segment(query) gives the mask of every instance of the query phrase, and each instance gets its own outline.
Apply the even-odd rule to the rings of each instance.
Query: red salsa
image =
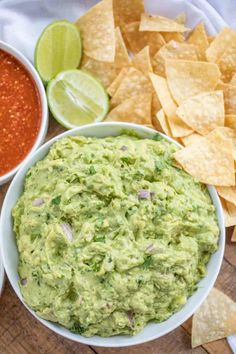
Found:
[[[13,56],[0,49],[0,176],[5,174],[18,165],[25,157],[32,148],[39,132],[41,120],[41,104],[37,88],[30,74],[24,66]]]

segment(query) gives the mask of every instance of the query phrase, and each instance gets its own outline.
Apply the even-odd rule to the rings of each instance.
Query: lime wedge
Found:
[[[50,110],[55,119],[61,124],[68,129],[87,124],[103,120],[107,113],[109,108],[109,99],[107,94],[100,82],[87,72],[83,70],[68,70],[58,74],[55,79],[50,81],[47,87],[47,94]]]
[[[82,47],[80,34],[78,28],[73,24],[65,20],[59,20],[61,21],[56,21],[47,26],[41,35],[37,43],[35,51],[35,66],[43,82],[46,83],[56,76],[60,72],[64,70],[74,69],[78,67],[81,59]]]

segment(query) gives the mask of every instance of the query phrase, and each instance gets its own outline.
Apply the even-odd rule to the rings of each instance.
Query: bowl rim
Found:
[[[43,142],[45,138],[47,133],[49,117],[49,113],[45,89],[39,75],[34,67],[31,63],[20,51],[4,41],[0,40],[0,49],[6,52],[16,58],[25,68],[32,78],[37,88],[38,93],[41,104],[41,119],[40,128],[36,139],[31,149],[20,163],[12,169],[0,177],[0,185],[4,184],[11,179],[18,170],[24,163],[30,154],[38,148]]]
[[[225,227],[222,207],[217,193],[214,187],[207,185],[208,190],[212,201],[216,207],[218,224],[220,229],[218,250],[213,254],[208,262],[208,265],[213,257],[217,252],[217,261],[210,278],[204,290],[200,288],[189,297],[185,305],[179,311],[174,314],[167,320],[155,325],[157,326],[171,319],[172,317],[181,312],[186,305],[190,305],[190,299],[198,297],[200,298],[181,318],[165,329],[155,333],[155,334],[144,339],[134,339],[138,335],[132,336],[127,336],[103,337],[99,336],[87,337],[78,334],[74,334],[64,327],[39,317],[23,300],[18,284],[11,277],[7,264],[7,260],[4,249],[3,225],[5,217],[9,211],[8,202],[10,201],[12,192],[15,185],[19,185],[19,182],[24,180],[28,168],[44,157],[38,157],[42,152],[46,151],[46,155],[49,147],[57,141],[67,136],[96,136],[97,133],[86,134],[83,130],[109,127],[113,128],[115,127],[120,128],[119,133],[115,132],[112,136],[119,136],[124,129],[134,130],[151,138],[154,134],[159,134],[168,141],[173,143],[178,146],[183,147],[183,146],[164,134],[151,128],[136,124],[120,122],[107,122],[105,123],[95,123],[82,126],[62,133],[54,137],[44,144],[36,151],[27,158],[27,160],[17,173],[10,185],[3,203],[0,221],[0,246],[4,267],[9,280],[17,296],[33,316],[49,329],[58,334],[66,338],[81,343],[101,347],[126,347],[140,344],[154,340],[170,332],[179,326],[191,316],[206,298],[213,286],[219,273],[223,259],[225,244]],[[110,338],[117,338],[117,342],[113,343],[108,342]],[[123,337],[132,339],[127,344]],[[210,272],[205,276],[201,281],[209,277]],[[34,158],[36,158],[33,163]]]
[[[0,257],[0,297],[1,295],[2,294],[5,280],[5,273],[3,263],[1,258],[1,254]]]

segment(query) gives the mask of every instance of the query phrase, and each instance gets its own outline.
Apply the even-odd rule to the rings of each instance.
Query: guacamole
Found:
[[[206,265],[211,255],[216,251],[219,234],[215,210],[206,188],[176,166],[172,154],[179,148],[161,138],[154,140],[123,135],[104,138],[67,137],[55,143],[46,157],[30,169],[26,176],[24,190],[13,211],[14,227],[20,258],[19,264],[20,286],[24,300],[42,318],[59,323],[74,332],[87,336],[97,335],[108,336],[123,334],[133,335],[140,331],[149,321],[160,322],[168,318],[185,304],[189,296],[196,290],[198,281],[206,275]]]

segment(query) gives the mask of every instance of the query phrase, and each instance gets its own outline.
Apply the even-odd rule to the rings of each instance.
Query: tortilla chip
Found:
[[[236,47],[231,47],[227,49],[226,49],[220,58],[217,63],[222,74],[222,77],[221,77],[224,82],[229,83],[233,77],[236,72]]]
[[[156,116],[152,116],[152,124],[155,130],[159,131],[160,132],[164,133],[164,130],[163,130],[159,121],[157,118],[157,114]]]
[[[231,218],[232,216],[233,218],[236,217],[236,206],[232,203],[225,200],[226,205],[228,212]]]
[[[193,317],[192,328],[192,347],[194,348],[200,345],[214,341],[219,339],[224,338],[235,333],[236,331],[236,303],[226,295],[220,291],[215,288],[213,288],[210,293],[206,299],[198,309],[195,313]]]
[[[213,91],[211,92],[206,92],[192,97],[185,100],[178,108],[176,112],[177,116],[196,132],[202,135],[206,135],[215,128],[220,126],[224,126],[224,100],[222,91]]]
[[[236,131],[228,127],[224,127],[219,127],[213,130],[213,131],[208,134],[208,136],[212,136],[212,135],[220,133],[221,134],[227,139],[228,139],[232,142],[233,146],[233,156],[235,161],[236,159]]]
[[[208,61],[217,63],[221,56],[222,56],[226,49],[234,47],[236,47],[236,32],[233,30],[229,28],[225,28],[220,32],[218,34],[207,49],[206,52],[206,56]]]
[[[223,90],[224,94],[225,110],[225,114],[236,114],[236,86],[234,85],[222,83],[220,83],[217,85],[217,89],[219,90]]]
[[[135,96],[124,101],[109,112],[106,121],[116,121],[129,122],[146,125],[152,125],[151,116],[151,104],[152,94],[141,94],[136,96]]]
[[[119,74],[116,76],[114,80],[107,89],[108,94],[112,97],[114,95],[120,84],[124,78],[126,74],[129,70],[129,68],[128,67],[124,67],[124,68],[120,70]]]
[[[156,117],[152,117],[152,125],[153,129],[157,130],[159,132],[164,133],[164,132],[159,122]]]
[[[175,22],[179,23],[177,24],[185,25],[186,21],[186,13],[182,12],[184,13],[180,13],[175,19]]]
[[[99,79],[105,88],[109,87],[109,86],[117,76],[117,71],[113,63],[109,63],[95,60],[86,56],[83,56],[83,58],[82,63],[80,67],[90,72]]]
[[[181,141],[185,147],[186,146],[187,146],[196,142],[199,142],[199,138],[200,139],[203,137],[199,134],[194,132],[194,133],[191,134],[187,136],[183,137],[181,137]]]
[[[141,16],[141,18],[139,30],[142,31],[146,31],[167,32],[184,32],[188,30],[184,25],[180,24],[174,20],[161,16],[148,14],[144,12]]]
[[[226,139],[230,139],[232,141],[233,147],[233,152],[234,160],[236,160],[236,131],[228,127],[219,127],[215,129],[207,136],[211,136],[217,133],[217,134],[219,133],[223,135]]]
[[[209,44],[207,36],[205,29],[205,27],[203,23],[200,23],[195,27],[189,35],[187,41],[189,43],[196,46],[198,49],[199,55],[199,59],[202,60],[206,60],[206,49],[208,48]]]
[[[233,76],[236,70],[236,47],[233,48],[230,48],[226,49],[220,58],[217,63],[221,71],[224,72],[231,71]]]
[[[167,43],[173,40],[177,42],[184,42],[185,40],[184,34],[179,32],[161,32],[161,33],[163,37],[166,42]],[[175,20],[176,22],[182,25],[185,25],[186,19],[186,15],[187,14],[183,13],[179,15],[175,18]]]
[[[129,66],[130,64],[130,60],[127,49],[125,44],[119,27],[118,26],[115,30],[116,42],[115,62],[115,66],[118,68],[121,68],[125,66]]]
[[[148,45],[150,49],[150,55],[152,56],[166,43],[163,37],[160,33],[156,32],[140,32],[139,30],[139,26],[140,22],[133,22],[125,26],[124,31],[125,40],[126,40],[129,50],[134,53],[138,53],[140,51],[146,46]]]
[[[166,43],[167,43],[173,40],[177,42],[180,42],[181,43],[185,41],[185,38],[183,34],[178,32],[161,32],[161,34],[163,37]]]
[[[104,62],[93,59],[83,54],[83,59],[81,64],[81,68],[83,68],[89,71],[94,75],[101,81],[105,88],[108,88],[117,76],[117,74],[122,67],[130,65],[130,61],[127,50],[124,43],[119,27],[117,27],[115,31],[116,37],[116,44],[115,59],[113,63]]]
[[[213,91],[217,84],[220,78],[220,72],[218,67],[216,64],[212,63],[182,60],[172,60],[168,59],[166,62],[166,75],[169,87],[173,97],[176,102],[180,105],[184,100],[188,98],[207,91]]]
[[[114,17],[116,26],[121,26],[121,27],[125,24],[136,21],[140,21],[141,15],[144,11],[144,1],[142,0],[113,0],[113,5]]]
[[[236,136],[236,132],[234,132],[234,130],[230,128],[223,126],[219,126],[221,127],[217,127],[213,130],[206,136],[211,137],[214,135],[216,135],[220,133],[222,135],[227,139],[233,140]]]
[[[185,171],[203,183],[221,186],[234,186],[235,184],[234,164],[233,151],[233,145],[231,140],[225,138],[223,134],[217,132],[213,134],[211,133],[207,136],[202,138],[181,150],[177,151],[174,155],[175,159],[178,161]]]
[[[164,112],[162,108],[161,110],[158,111],[156,115],[156,120],[159,124],[160,125],[162,130],[167,136],[172,137],[172,135],[168,120],[167,121],[167,117],[166,117]]]
[[[170,91],[169,91],[166,79],[151,73],[149,75],[156,93],[161,103],[163,110],[165,113],[167,115],[171,131],[171,135],[175,137],[181,137],[187,135],[189,135],[192,131],[182,120],[177,117],[176,113],[177,107],[171,96]]]
[[[161,104],[166,115],[169,117],[175,116],[177,108],[177,107],[172,98],[165,79],[157,75],[153,74],[149,74],[149,76],[152,82],[153,86],[158,98],[159,98]]]
[[[149,46],[146,46],[139,52],[135,55],[131,63],[135,68],[141,71],[144,75],[148,76],[149,72],[153,72],[150,56],[149,50]]]
[[[220,198],[222,206],[224,217],[225,228],[226,227],[230,227],[236,225],[236,209],[233,204],[229,203],[235,208],[235,215],[230,215],[228,209],[226,202],[223,198]]]
[[[234,73],[230,81],[231,86],[232,85],[236,85],[236,73]]]
[[[213,42],[213,40],[217,37],[215,36],[207,36],[207,37],[209,44]]]
[[[222,72],[221,70],[221,79],[223,83],[230,83],[231,80],[234,73],[232,71],[228,71]]]
[[[229,140],[236,139],[236,132],[232,129],[228,127],[222,126],[216,128],[208,134],[208,136],[212,136],[219,133],[223,135],[226,139],[231,139]]]
[[[229,202],[235,205],[236,208],[236,188],[235,186],[231,187],[221,187],[219,186],[216,188],[219,195],[228,202]]]
[[[168,59],[177,59],[194,60],[198,61],[198,55],[195,46],[187,43],[181,43],[174,41],[170,41],[162,47],[159,50],[155,55],[152,62],[154,72],[159,75],[165,77],[165,60]]]
[[[236,228],[235,226],[231,237],[231,242],[236,242]]]
[[[125,76],[121,82],[118,88],[110,101],[111,107],[114,107],[121,103],[125,100],[134,96],[145,93],[152,93],[153,91],[152,85],[149,79],[140,71],[132,67],[130,68],[129,68]]]
[[[83,59],[81,64],[81,68],[83,68],[89,71],[98,78],[99,78],[102,83],[106,88],[110,86],[117,76],[117,74],[122,67],[130,65],[130,61],[127,50],[120,31],[119,26],[115,30],[116,40],[116,44],[115,59],[113,63],[104,62],[93,59],[83,54]]]
[[[236,130],[236,113],[235,115],[231,114],[229,115],[225,115],[225,126],[233,129]]]
[[[83,50],[86,55],[91,58],[102,61],[109,62],[114,62],[115,56],[115,33],[113,13],[112,0],[103,0],[91,8],[82,16],[76,21],[76,25],[80,30],[82,35],[83,43]]]
[[[160,101],[158,97],[155,92],[153,92],[152,99],[152,117],[156,117],[157,112],[162,108]]]

